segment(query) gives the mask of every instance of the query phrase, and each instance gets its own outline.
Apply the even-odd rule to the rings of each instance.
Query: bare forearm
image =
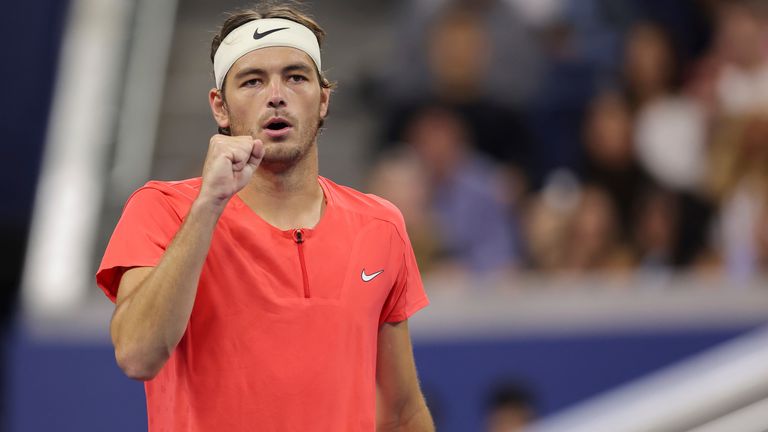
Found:
[[[410,411],[404,411],[402,415],[386,423],[378,423],[376,430],[378,432],[434,432],[435,428],[433,420],[429,411],[423,399],[420,404]]]
[[[408,420],[407,418],[400,430],[404,432],[434,432],[435,428],[433,420],[429,411],[426,405],[422,405],[422,407],[412,416]]]
[[[213,231],[221,212],[220,208],[198,200],[193,205],[184,222],[158,264],[124,301],[119,304],[114,314],[111,329],[118,362],[129,376],[139,379],[151,379],[165,362],[185,332],[194,303],[200,274],[209,249]]]
[[[137,379],[151,379],[159,371],[181,339],[187,327],[194,303],[201,271],[209,250],[214,229],[225,206],[232,196],[247,185],[264,155],[263,143],[250,136],[233,136],[215,135],[211,138],[203,169],[202,182],[199,194],[182,225],[157,266],[148,273],[144,273],[145,269],[135,269],[124,275],[118,294],[117,305],[112,321],[111,330],[117,361],[127,375]],[[144,280],[128,280],[134,276]]]

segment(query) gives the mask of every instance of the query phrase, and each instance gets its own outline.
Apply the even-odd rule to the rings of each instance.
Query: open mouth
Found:
[[[279,130],[289,127],[289,124],[284,122],[276,122],[274,123],[270,123],[267,127],[267,129],[276,131]]]
[[[264,125],[264,129],[268,131],[277,132],[282,132],[292,127],[292,125],[286,120],[282,118],[277,117],[271,119]]]

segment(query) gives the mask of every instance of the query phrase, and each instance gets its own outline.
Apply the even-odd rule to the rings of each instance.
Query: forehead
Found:
[[[292,47],[270,47],[262,48],[249,52],[241,57],[235,62],[230,70],[228,75],[235,75],[240,71],[246,69],[261,69],[267,72],[279,71],[288,66],[303,65],[315,70],[315,64],[309,55],[303,51]]]

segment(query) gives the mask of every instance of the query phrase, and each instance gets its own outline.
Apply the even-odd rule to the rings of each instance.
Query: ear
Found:
[[[220,128],[226,128],[230,126],[230,121],[227,107],[223,99],[221,91],[216,88],[212,88],[209,92],[209,103],[214,118]]]
[[[321,88],[320,114],[320,118],[324,119],[328,113],[329,104],[330,100],[331,90],[330,88]]]

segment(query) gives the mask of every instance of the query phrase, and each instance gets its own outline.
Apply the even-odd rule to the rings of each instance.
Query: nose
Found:
[[[284,91],[282,83],[280,80],[273,80],[270,91],[268,102],[268,107],[273,108],[283,107],[287,104],[284,97]]]

